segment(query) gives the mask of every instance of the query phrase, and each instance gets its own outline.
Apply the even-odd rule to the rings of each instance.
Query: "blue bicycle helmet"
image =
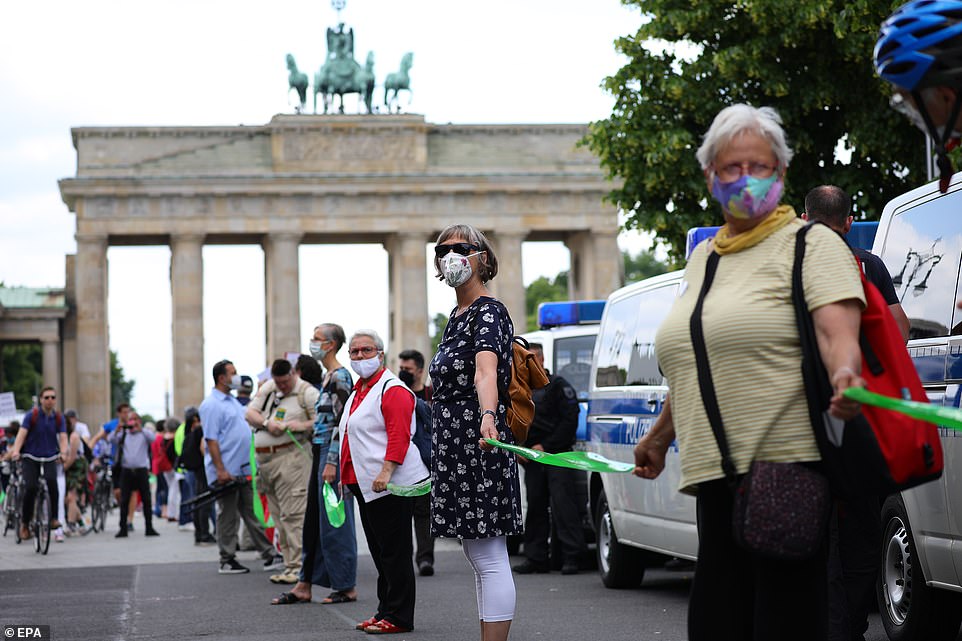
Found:
[[[962,86],[962,0],[914,0],[902,6],[882,24],[879,37],[874,50],[875,69],[882,78],[905,90],[912,91],[935,85]]]

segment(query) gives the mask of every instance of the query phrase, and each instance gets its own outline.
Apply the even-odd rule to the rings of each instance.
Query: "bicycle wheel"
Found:
[[[14,527],[16,511],[16,486],[12,483],[8,486],[3,505],[4,522],[3,536],[5,537],[8,531]]]
[[[104,530],[106,514],[106,508],[107,498],[104,494],[103,488],[98,484],[95,488],[94,499],[93,497],[91,514],[92,524],[92,528],[94,532],[100,532]]]
[[[42,487],[38,494],[36,501],[34,522],[35,528],[35,551],[45,555],[48,551],[51,537],[50,524],[51,504],[49,495],[45,488]]]

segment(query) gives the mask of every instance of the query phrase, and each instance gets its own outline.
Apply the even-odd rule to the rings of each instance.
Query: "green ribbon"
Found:
[[[421,496],[427,494],[431,491],[431,482],[430,477],[413,485],[406,486],[396,485],[389,482],[386,487],[388,492],[396,496],[411,497]]]
[[[256,479],[257,475],[256,466],[256,455],[254,442],[252,438],[251,442],[249,460],[251,472],[252,494],[252,502],[253,512],[262,526],[270,528],[273,524],[268,525],[265,521],[263,506],[257,491]]]
[[[501,442],[494,439],[484,439],[488,444],[520,455],[532,461],[543,464],[585,471],[616,473],[631,473],[634,469],[634,464],[613,461],[593,452],[575,451],[554,454]]]
[[[917,419],[962,431],[962,411],[956,408],[939,406],[927,403],[896,398],[874,393],[859,387],[850,387],[843,392],[843,396],[863,404],[879,407],[902,413]]]
[[[299,441],[295,437],[289,428],[285,428],[285,432],[299,449],[302,455],[303,455],[308,459],[312,458],[309,456]]]
[[[333,527],[338,528],[344,524],[346,517],[343,499],[339,499],[330,483],[325,481],[323,485],[322,492],[327,516],[330,523]]]

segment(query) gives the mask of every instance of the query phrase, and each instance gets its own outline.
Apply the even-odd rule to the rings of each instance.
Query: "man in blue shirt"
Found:
[[[237,562],[235,556],[238,540],[239,518],[243,520],[255,546],[265,561],[265,569],[274,568],[275,552],[253,511],[253,493],[247,476],[250,472],[251,431],[244,417],[244,408],[229,392],[240,386],[240,377],[231,361],[221,360],[213,366],[214,387],[199,408],[207,450],[204,460],[207,480],[212,487],[232,480],[240,482],[236,490],[226,492],[217,499],[217,539],[220,556],[219,574],[236,574],[249,572],[248,568]]]
[[[28,525],[33,517],[34,502],[38,490],[40,469],[42,464],[52,506],[57,506],[60,499],[57,483],[57,460],[43,462],[36,460],[58,456],[62,462],[67,456],[66,422],[62,414],[56,411],[56,392],[54,387],[43,387],[40,397],[40,406],[30,410],[24,416],[11,451],[11,459],[16,460],[22,457],[22,471],[25,488],[22,506],[21,539],[31,538]],[[60,527],[60,523],[56,519],[56,507],[51,510],[51,530]]]

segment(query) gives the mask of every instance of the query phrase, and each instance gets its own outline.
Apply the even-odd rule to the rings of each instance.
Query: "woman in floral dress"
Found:
[[[515,456],[482,441],[487,437],[514,444],[513,434],[507,424],[505,401],[511,374],[511,347],[513,324],[504,305],[491,296],[485,285],[497,274],[497,258],[484,235],[469,225],[452,225],[440,233],[435,250],[435,265],[439,277],[455,290],[457,301],[429,370],[434,387],[432,473],[432,536],[462,539],[463,552],[475,571],[482,641],[502,641],[507,638],[515,607],[515,588],[507,553],[506,536],[522,533],[521,493]]]

